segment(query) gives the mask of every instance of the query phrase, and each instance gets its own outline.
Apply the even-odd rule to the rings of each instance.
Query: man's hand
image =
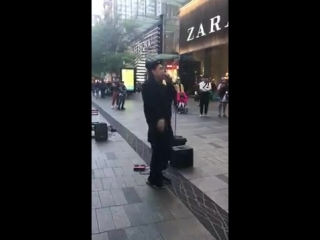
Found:
[[[164,78],[167,83],[172,83],[172,79],[170,75],[168,73],[164,73]]]
[[[158,119],[157,125],[157,129],[162,132],[164,131],[165,127],[165,120],[164,119],[160,119],[159,121]]]

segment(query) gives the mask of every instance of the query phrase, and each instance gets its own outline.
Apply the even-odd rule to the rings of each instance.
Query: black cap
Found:
[[[154,70],[159,64],[160,64],[162,63],[158,60],[156,60],[150,61],[150,60],[146,62],[146,67],[148,71]]]

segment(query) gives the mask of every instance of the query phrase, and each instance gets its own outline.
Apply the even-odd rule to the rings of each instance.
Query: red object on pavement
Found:
[[[134,171],[140,171],[138,172],[142,171],[145,171],[147,166],[142,164],[143,165],[136,164],[138,165],[134,165]]]
[[[98,115],[98,110],[92,110],[92,115]]]

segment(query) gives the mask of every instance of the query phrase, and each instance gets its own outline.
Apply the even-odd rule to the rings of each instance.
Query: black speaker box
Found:
[[[95,139],[97,141],[107,141],[108,139],[108,127],[106,123],[97,123],[94,125]]]
[[[193,158],[194,160],[193,148],[190,147],[186,145],[181,145],[183,146],[174,146],[171,158],[170,163],[171,166],[177,169],[189,168],[193,167]]]

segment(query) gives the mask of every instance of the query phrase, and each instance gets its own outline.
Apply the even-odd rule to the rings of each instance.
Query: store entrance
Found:
[[[197,77],[200,75],[201,67],[201,63],[198,61],[189,60],[185,61],[180,61],[179,64],[179,74],[181,83],[184,85],[185,91],[188,95],[193,95],[195,90],[195,86]]]
[[[210,67],[210,74],[215,80],[216,83],[218,83],[222,80],[220,79],[225,76],[226,72],[228,72],[228,44],[225,44],[212,48],[211,53],[211,62],[209,66],[207,67]]]

